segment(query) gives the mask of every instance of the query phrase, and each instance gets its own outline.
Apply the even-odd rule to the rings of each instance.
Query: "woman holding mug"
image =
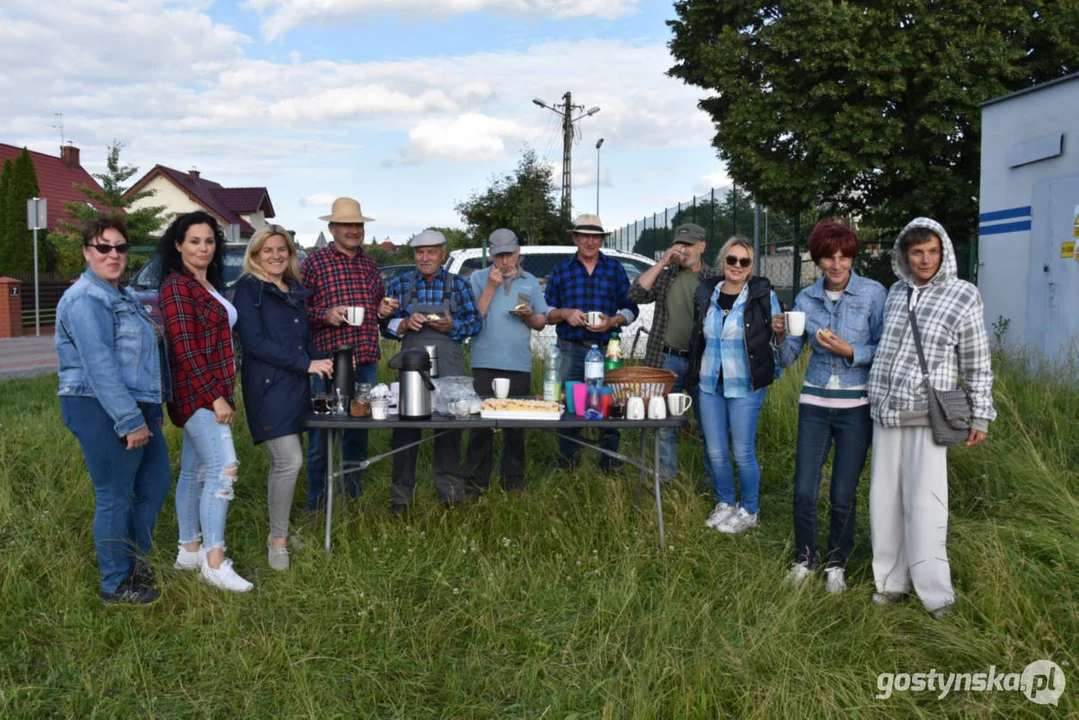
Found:
[[[780,304],[767,278],[753,277],[753,248],[745,238],[733,236],[721,248],[717,261],[721,275],[701,282],[694,296],[694,319],[689,351],[690,364],[687,386],[699,383],[699,419],[705,442],[706,466],[714,479],[718,502],[705,524],[723,533],[737,534],[757,525],[760,470],[755,451],[757,423],[767,388],[780,373],[772,345],[771,318],[780,311]],[[742,497],[741,504],[736,504],[733,468],[728,447],[728,434],[733,448],[733,458],[738,466]]]
[[[235,308],[223,295],[224,235],[213,215],[198,211],[179,216],[167,229],[158,246],[164,280],[159,297],[165,324],[173,382],[173,399],[168,406],[171,422],[184,429],[181,468],[176,491],[176,505],[180,538],[175,568],[198,570],[203,581],[231,592],[246,592],[254,586],[235,572],[225,555],[224,534],[227,511],[239,470],[230,425],[236,412],[233,396],[235,369],[232,347],[232,327],[238,318]]]
[[[799,401],[799,420],[793,498],[795,557],[786,581],[798,585],[807,579],[818,566],[817,513],[822,469],[833,443],[835,448],[830,489],[831,513],[830,533],[824,561],[827,592],[845,592],[845,567],[853,548],[858,483],[872,439],[872,423],[866,385],[868,372],[881,338],[886,291],[880,283],[860,276],[851,269],[858,250],[858,237],[849,227],[832,219],[824,219],[813,228],[808,240],[811,257],[823,274],[820,280],[798,293],[793,310],[805,315],[802,332],[790,333],[783,314],[776,314],[771,321],[782,367],[793,365],[805,344],[812,350]]]
[[[297,478],[303,462],[300,421],[301,415],[311,410],[309,374],[329,377],[333,370],[332,360],[316,358],[320,355],[309,340],[305,304],[306,291],[300,281],[297,251],[290,234],[281,225],[265,225],[253,235],[245,253],[243,276],[236,282],[233,300],[238,314],[238,336],[243,349],[242,382],[244,402],[249,429],[255,444],[264,443],[272,460],[268,480],[270,531],[267,539],[268,563],[274,570],[287,570],[289,566],[289,519]]]
[[[160,334],[129,289],[119,290],[119,280],[126,267],[130,245],[125,222],[119,217],[102,217],[89,222],[84,229],[82,249],[88,268],[65,293],[57,306],[55,338],[58,360],[60,409],[64,423],[80,444],[95,491],[93,531],[100,574],[101,599],[105,603],[151,604],[161,595],[145,562],[150,552],[154,526],[171,483],[168,449],[163,435],[161,404],[167,392],[168,369]]]

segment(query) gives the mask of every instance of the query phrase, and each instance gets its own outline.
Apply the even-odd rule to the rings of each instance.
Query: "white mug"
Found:
[[[603,320],[603,314],[599,311],[591,311],[587,313],[587,324],[590,326],[595,326],[600,324]]]
[[[495,378],[492,383],[492,388],[496,397],[500,399],[504,399],[508,397],[510,388],[510,380],[507,378]]]
[[[626,420],[643,420],[645,416],[644,400],[640,397],[631,397],[627,400],[626,409]]]
[[[784,321],[787,334],[794,337],[800,337],[805,332],[806,313],[798,311],[789,311],[784,313]]]
[[[385,399],[375,399],[371,401],[371,418],[374,420],[386,420],[388,415],[388,410],[389,402]]]
[[[692,399],[688,394],[682,393],[672,393],[667,396],[667,404],[669,411],[672,416],[682,416],[692,405]]]
[[[655,396],[650,399],[648,405],[648,417],[651,419],[665,419],[667,416],[667,409],[665,401],[662,396]]]
[[[346,308],[346,322],[350,325],[357,326],[362,325],[365,313],[365,308],[361,306],[354,307],[350,307]]]

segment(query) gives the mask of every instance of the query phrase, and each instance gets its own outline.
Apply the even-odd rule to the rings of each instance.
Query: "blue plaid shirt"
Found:
[[[407,318],[416,306],[442,306],[444,301],[449,308],[454,323],[447,336],[452,340],[459,342],[478,333],[483,327],[483,318],[477,306],[469,282],[454,274],[449,298],[446,294],[446,288],[449,283],[450,275],[443,267],[430,279],[424,278],[416,269],[392,280],[386,289],[387,296],[400,300],[400,306],[383,330],[383,335],[392,339],[399,339],[395,331],[398,323],[393,321]]]
[[[745,342],[744,313],[749,294],[749,282],[744,285],[728,316],[724,318],[718,307],[718,298],[724,283],[718,282],[712,294],[703,328],[706,342],[701,361],[699,383],[699,390],[713,395],[720,394],[727,398],[748,397],[752,392],[749,362]],[[774,290],[771,294],[772,316],[782,311]],[[776,359],[776,378],[781,373],[780,364]],[[718,387],[722,368],[722,388]]]
[[[638,307],[629,301],[628,294],[630,285],[623,265],[599,252],[596,265],[591,275],[575,254],[571,258],[555,267],[548,280],[545,292],[545,298],[550,309],[577,309],[584,312],[599,311],[610,318],[621,311],[631,323],[638,313]],[[609,338],[609,333],[598,334],[587,331],[584,327],[575,327],[563,322],[556,325],[556,333],[560,339],[579,342],[606,342]]]

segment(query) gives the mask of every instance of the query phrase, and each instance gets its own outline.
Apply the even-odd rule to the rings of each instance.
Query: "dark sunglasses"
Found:
[[[125,255],[129,252],[131,245],[128,243],[124,243],[117,245],[111,245],[103,243],[91,243],[86,246],[92,248],[102,255],[107,255],[114,250],[121,255]]]
[[[725,259],[726,264],[733,267],[734,266],[739,265],[743,268],[749,268],[753,261],[749,258],[740,258],[729,254]]]

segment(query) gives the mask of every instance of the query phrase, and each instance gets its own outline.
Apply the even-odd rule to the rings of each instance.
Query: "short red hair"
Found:
[[[821,258],[834,256],[837,252],[848,258],[854,258],[858,251],[858,239],[856,234],[844,223],[833,218],[826,218],[815,225],[808,238],[808,244],[812,261],[817,264]]]

